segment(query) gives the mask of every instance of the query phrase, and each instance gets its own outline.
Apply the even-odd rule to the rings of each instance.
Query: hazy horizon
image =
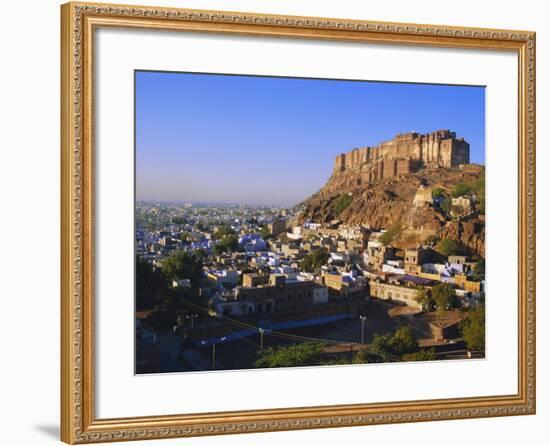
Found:
[[[137,71],[135,76],[136,156],[136,200],[150,202],[237,204],[292,207],[320,189],[331,174],[335,155],[357,147],[373,146],[393,138],[396,134],[411,131],[426,133],[446,127],[470,142],[470,158],[472,163],[485,164],[485,88],[481,87],[268,77]]]

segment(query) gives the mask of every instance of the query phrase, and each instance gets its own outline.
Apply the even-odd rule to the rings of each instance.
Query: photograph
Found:
[[[134,70],[135,229],[135,374],[148,374],[297,367],[348,366],[416,361],[472,360],[485,358],[485,86],[385,82],[379,80],[307,78],[187,72]]]
[[[538,411],[536,297],[536,218],[536,121],[537,21],[524,17],[516,23],[494,14],[494,5],[454,8],[451,23],[446,8],[395,8],[379,5],[387,13],[361,8],[274,8],[195,9],[191,7],[68,2],[60,7],[60,95],[46,88],[60,102],[59,273],[60,316],[38,312],[39,318],[60,323],[60,439],[69,444],[223,436],[277,433],[273,442],[292,431],[323,431],[321,444],[333,427],[365,427],[373,437],[404,429],[406,439],[422,423],[438,440],[439,421],[483,418],[484,434],[458,429],[485,440],[490,418],[501,418],[507,427],[512,417],[527,420]],[[515,432],[505,437],[520,442]],[[521,17],[517,7],[509,17]],[[462,443],[460,435],[446,436]]]

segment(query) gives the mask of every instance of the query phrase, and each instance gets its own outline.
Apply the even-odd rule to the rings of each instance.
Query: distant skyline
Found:
[[[136,139],[136,199],[141,201],[238,203],[286,206],[295,205],[319,190],[330,176],[335,156],[356,147],[373,146],[393,138],[396,134],[412,131],[426,133],[439,129],[450,129],[470,142],[470,158],[472,163],[485,164],[485,88],[478,86],[457,86],[357,81],[137,71],[135,75]]]

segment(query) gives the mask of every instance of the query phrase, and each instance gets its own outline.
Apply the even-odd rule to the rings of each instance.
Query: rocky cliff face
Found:
[[[459,241],[464,247],[484,257],[485,241],[485,232],[484,215],[479,215],[475,212],[459,221],[449,221],[437,207],[428,201],[433,189],[440,188],[449,194],[457,183],[471,183],[484,176],[484,167],[469,165],[464,168],[446,168],[424,169],[402,176],[397,176],[370,184],[363,184],[346,174],[345,178],[332,177],[322,189],[302,204],[303,210],[299,218],[299,222],[310,220],[318,222],[328,222],[334,220],[339,220],[347,224],[359,224],[377,228],[400,227],[399,235],[392,243],[399,247],[411,248],[431,238],[449,238]],[[345,193],[351,197],[351,203],[338,213],[337,203]],[[422,197],[429,197],[424,201]]]

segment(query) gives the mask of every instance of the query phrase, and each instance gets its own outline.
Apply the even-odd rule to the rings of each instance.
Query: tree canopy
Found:
[[[303,259],[301,263],[301,268],[308,272],[314,272],[319,269],[325,264],[326,264],[330,256],[329,252],[324,248],[316,250],[311,253],[306,255]]]
[[[261,228],[260,233],[261,237],[265,240],[267,240],[271,238],[272,236],[272,234],[268,226],[266,225]]]
[[[438,314],[444,314],[446,310],[454,306],[455,302],[455,293],[453,288],[451,284],[445,283],[441,283],[434,286],[431,291],[431,294],[436,306]]]
[[[418,287],[415,298],[417,302],[421,304],[424,310],[430,311],[433,307],[434,306],[434,302],[431,296],[431,291],[426,288],[422,286]]]
[[[471,192],[471,188],[470,185],[463,183],[459,183],[454,186],[452,193],[452,197],[457,198],[461,196],[465,195]]]
[[[215,253],[219,254],[225,252],[232,252],[237,250],[239,246],[238,237],[234,234],[229,233],[224,235],[216,244],[214,248]]]
[[[485,213],[485,178],[483,175],[482,177],[472,182],[468,183],[460,183],[456,184],[452,192],[452,196],[455,198],[468,194],[475,194],[477,201],[477,206],[480,213]]]
[[[485,260],[483,259],[479,259],[474,266],[472,278],[477,281],[482,281],[485,277]]]
[[[484,306],[479,306],[467,312],[468,314],[461,324],[461,329],[464,340],[470,350],[485,352],[485,310]]]
[[[193,285],[197,285],[202,277],[202,270],[203,266],[202,257],[196,253],[191,253],[180,250],[173,252],[173,253],[162,262],[162,267],[166,276],[171,280],[190,279]]]
[[[429,361],[437,359],[436,353],[434,348],[429,349],[422,349],[417,352],[405,354],[402,356],[403,361]]]
[[[442,201],[440,205],[441,210],[446,214],[449,214],[451,210],[452,206],[452,199],[449,197],[445,197]]]
[[[256,367],[289,367],[313,365],[318,365],[321,360],[321,356],[323,348],[322,344],[313,342],[307,342],[294,345],[268,348],[259,352],[259,357],[255,363]]]
[[[409,326],[403,326],[390,335],[375,335],[373,340],[370,345],[370,350],[381,357],[382,361],[386,362],[399,361],[403,355],[413,353],[419,350],[418,342],[412,330]]]
[[[235,234],[235,230],[229,225],[225,224],[219,226],[216,231],[215,234],[218,239],[222,239],[226,236]]]
[[[164,274],[158,269],[154,269],[152,265],[136,256],[136,310],[141,311],[151,309],[155,307],[158,304],[168,288],[168,282]]]
[[[444,239],[439,240],[436,247],[437,251],[445,256],[456,255],[460,254],[460,246],[455,240],[447,238],[442,238]]]
[[[441,187],[437,187],[432,190],[432,198],[438,198],[443,196],[444,195],[444,191]]]
[[[183,224],[187,223],[186,219],[180,216],[173,216],[171,220],[173,224]]]

